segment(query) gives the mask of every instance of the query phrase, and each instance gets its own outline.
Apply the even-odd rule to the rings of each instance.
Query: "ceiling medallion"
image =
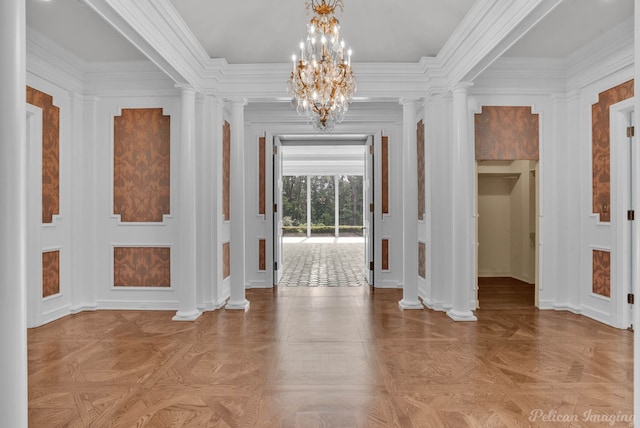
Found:
[[[352,49],[345,50],[345,42],[340,37],[340,27],[338,19],[334,16],[336,9],[343,10],[343,0],[309,0],[306,7],[314,14],[307,25],[307,38],[299,44],[299,58],[294,54],[292,58],[293,66],[287,88],[292,97],[292,103],[300,115],[305,115],[318,132],[330,132],[336,124],[342,121],[356,90],[356,85],[351,66]]]

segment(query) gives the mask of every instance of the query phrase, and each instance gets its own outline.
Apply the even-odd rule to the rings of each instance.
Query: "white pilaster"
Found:
[[[640,304],[634,304],[632,307],[632,316],[634,331],[634,392],[634,413],[636,416],[634,422],[634,426],[640,426]],[[636,224],[632,229],[633,233],[632,240],[633,251],[632,270],[633,293],[640,298],[640,227]],[[635,64],[634,77],[635,94],[640,94],[640,55],[640,0],[635,0],[634,37]],[[634,205],[633,209],[637,210],[640,205],[640,174],[634,173],[632,186],[633,192],[632,198]],[[636,95],[634,105],[634,127],[640,127],[640,96]],[[640,152],[636,141],[632,150],[632,161],[633,165],[640,165]],[[636,135],[635,139],[640,138]]]
[[[401,309],[422,309],[423,307],[418,297],[418,244],[417,191],[417,140],[416,125],[417,99],[402,99],[401,103],[403,107],[403,168],[402,175],[403,197],[403,298],[399,302]]]
[[[453,202],[453,253],[456,258],[452,275],[453,280],[452,307],[446,314],[455,321],[477,321],[470,307],[470,301],[473,290],[474,261],[473,257],[474,234],[472,227],[474,213],[472,187],[471,183],[473,174],[472,160],[473,146],[469,131],[468,88],[473,84],[466,82],[461,82],[453,87],[453,145],[452,168]]]
[[[311,181],[311,176],[307,176],[307,237],[309,238],[311,235]]]
[[[212,148],[213,180],[212,184],[214,203],[212,210],[214,214],[212,218],[215,223],[215,234],[213,238],[213,257],[214,261],[213,266],[213,282],[215,302],[215,306],[219,308],[224,306],[229,295],[223,284],[223,242],[228,242],[229,238],[229,224],[225,222],[222,206],[223,160],[223,146],[224,100],[215,96],[212,108],[213,112],[212,123],[214,139]]]
[[[2,347],[0,354],[0,382],[3,392],[0,402],[0,411],[3,426],[22,428],[28,426],[26,311],[26,262],[27,217],[26,132],[26,67],[25,0],[3,0],[0,4],[0,99],[0,201],[0,273],[0,340]]]
[[[335,226],[334,235],[336,238],[339,237],[339,182],[338,177],[336,174],[334,177],[334,228]]]
[[[245,201],[244,168],[245,159],[244,154],[244,108],[246,100],[232,100],[231,135],[231,150],[230,207],[231,239],[230,243],[231,269],[231,283],[230,298],[226,305],[226,309],[245,310],[249,308],[250,303],[245,297]]]
[[[196,194],[196,174],[197,170],[196,153],[196,139],[195,92],[194,88],[188,85],[177,85],[181,90],[181,117],[179,203],[178,213],[179,234],[178,247],[179,267],[177,288],[179,299],[179,308],[172,320],[177,321],[193,321],[201,315],[201,311],[197,309],[197,289],[196,285],[197,271],[197,217]]]

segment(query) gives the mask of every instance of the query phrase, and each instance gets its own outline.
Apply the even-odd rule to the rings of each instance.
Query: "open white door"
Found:
[[[273,272],[273,285],[278,285],[282,276],[283,248],[283,226],[282,203],[282,153],[280,141],[276,136],[273,141],[273,232],[273,253],[274,257]]]
[[[373,136],[368,136],[364,153],[363,199],[363,228],[365,264],[364,269],[364,273],[369,285],[374,286],[374,196],[373,191],[374,187],[373,154]]]

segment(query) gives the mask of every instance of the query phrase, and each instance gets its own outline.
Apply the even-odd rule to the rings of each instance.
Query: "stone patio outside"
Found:
[[[368,284],[364,272],[364,237],[341,237],[337,238],[331,237],[284,237],[283,242],[283,263],[284,271],[279,285],[289,287],[304,286],[317,287],[321,286],[332,287],[356,287]]]

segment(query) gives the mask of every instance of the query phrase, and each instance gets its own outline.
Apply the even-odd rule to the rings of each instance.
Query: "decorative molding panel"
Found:
[[[258,268],[259,271],[265,271],[266,269],[266,239],[259,239],[258,244],[258,253],[259,257]]]
[[[382,239],[381,261],[381,268],[384,272],[389,270],[389,239]]]
[[[595,294],[606,297],[610,297],[611,293],[611,253],[607,251],[597,250],[593,250],[593,265],[592,288],[592,292]]]
[[[418,220],[420,221],[424,220],[425,214],[425,137],[425,127],[422,119],[417,123],[417,161],[418,191]]]
[[[231,130],[229,122],[225,121],[223,125],[223,157],[222,161],[223,165],[222,196],[222,203],[223,217],[225,221],[230,221],[230,156],[231,134]]]
[[[259,182],[259,199],[258,204],[259,210],[259,214],[264,215],[266,214],[266,137],[259,137],[259,154],[258,158],[259,166],[258,164]]]
[[[52,296],[60,293],[60,253],[59,249],[54,251],[46,251],[42,253],[42,297],[44,298]]]
[[[171,249],[168,247],[113,247],[113,253],[114,259],[113,274],[115,287],[171,287]]]
[[[422,242],[418,242],[418,275],[424,279],[426,278],[426,244]]]
[[[475,114],[475,150],[476,160],[539,160],[539,114],[532,114],[530,106],[483,106],[481,114]]]
[[[381,182],[381,204],[382,214],[389,214],[389,149],[388,144],[389,144],[387,136],[382,136],[381,147],[381,169],[382,173]]]
[[[164,215],[170,214],[170,116],[164,116],[162,108],[147,108],[145,109],[122,109],[121,116],[114,117],[113,199],[114,203],[114,214],[120,214],[122,222],[162,222]]]
[[[58,106],[53,105],[53,97],[47,94],[27,86],[26,91],[26,102],[42,109],[42,223],[52,223],[53,215],[59,214],[60,205],[59,196],[59,149],[60,127],[60,110]]]
[[[600,222],[609,222],[611,217],[610,188],[610,106],[634,96],[634,81],[630,80],[599,94],[599,102],[592,105],[592,205],[593,213],[600,214]]]
[[[222,256],[223,266],[223,279],[224,279],[230,276],[231,272],[230,263],[230,244],[231,243],[227,242],[223,244],[223,252]]]

